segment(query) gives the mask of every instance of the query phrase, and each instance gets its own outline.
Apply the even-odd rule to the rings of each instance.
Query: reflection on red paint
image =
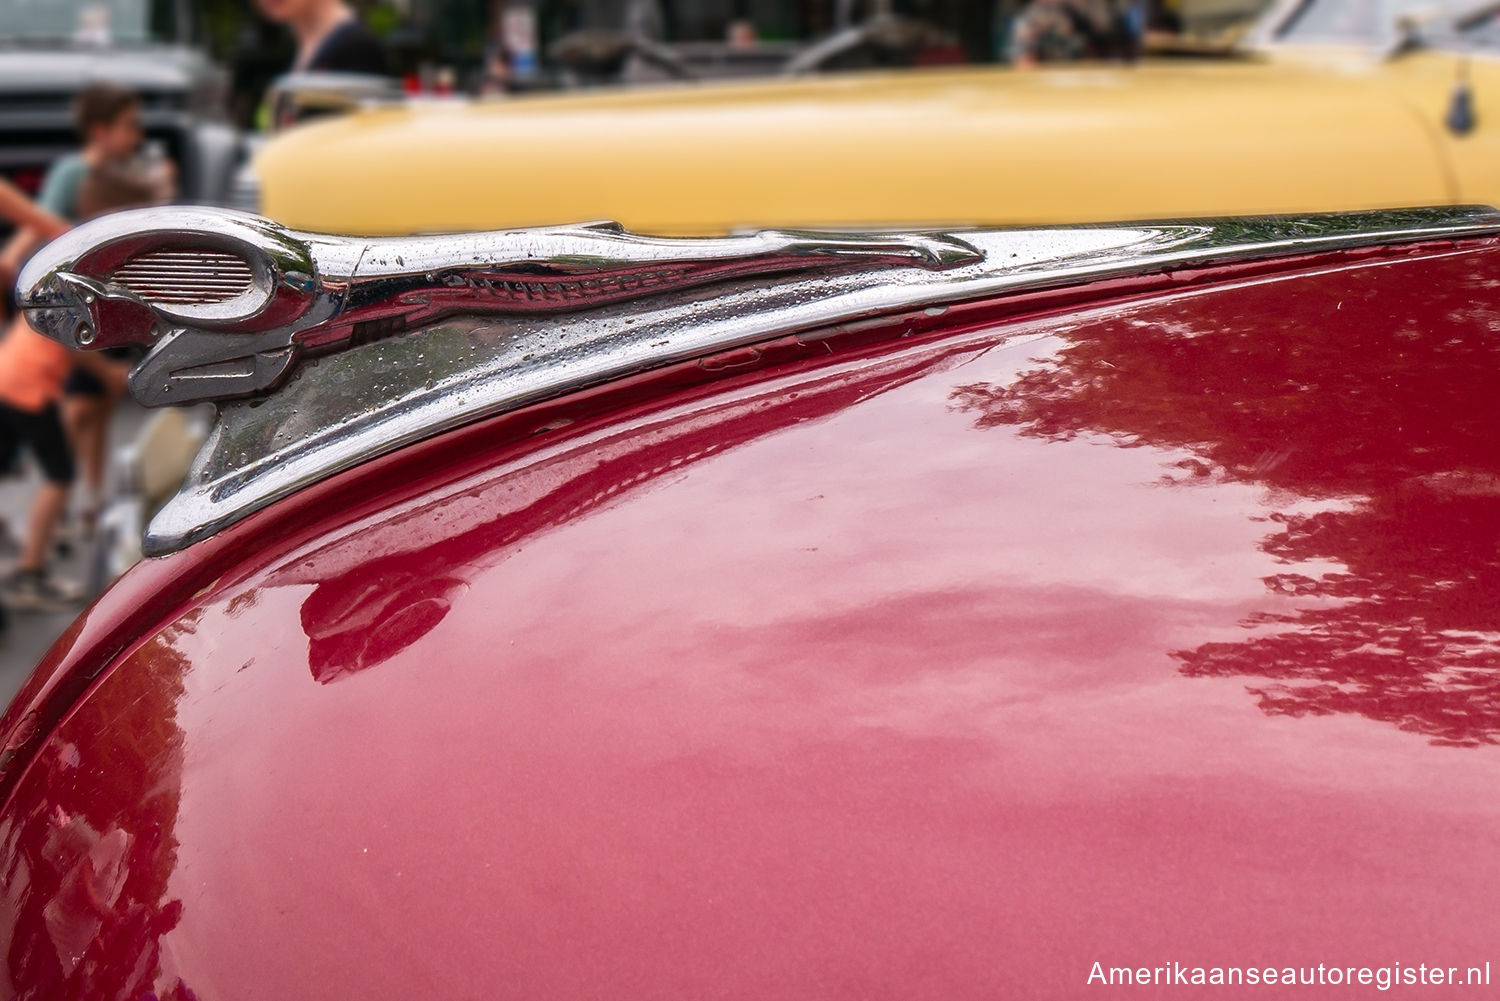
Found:
[[[1133,301],[1094,313],[1021,317],[924,336],[827,343],[828,354],[589,405],[573,400],[464,430],[380,461],[125,582],[185,577],[187,604],[127,647],[72,714],[37,726],[39,750],[0,818],[1,926],[13,993],[29,997],[354,997],[952,998],[1078,995],[1093,965],[1422,961],[1463,967],[1492,948],[1500,814],[1492,687],[1496,397],[1487,308],[1499,253],[1486,246]],[[90,616],[76,636],[113,635]]]
[[[47,798],[23,812],[12,809],[0,823],[0,843],[4,852],[3,900],[13,928],[6,957],[10,980],[21,998],[73,999],[158,997],[163,1001],[193,1001],[195,995],[177,978],[162,971],[160,941],[182,919],[183,903],[166,893],[166,881],[175,864],[177,842],[173,836],[182,766],[182,735],[174,720],[187,663],[173,652],[172,637],[193,628],[193,616],[149,642],[137,657],[137,687],[102,690],[89,706],[109,720],[108,726],[86,734],[84,742],[53,741],[30,773],[47,788]]]
[[[1352,711],[1427,736],[1439,743],[1466,746],[1500,742],[1500,435],[1500,314],[1489,256],[1451,258],[1433,266],[1426,281],[1392,290],[1387,268],[1356,269],[1298,288],[1298,312],[1286,316],[1287,287],[1273,282],[1239,292],[1234,307],[1205,324],[1193,299],[1122,315],[1072,333],[1056,356],[1004,386],[967,384],[953,398],[982,427],[1015,427],[1025,434],[1059,442],[1083,434],[1102,434],[1123,446],[1187,450],[1165,482],[1186,488],[1206,482],[1241,482],[1273,492],[1263,549],[1283,568],[1264,578],[1270,592],[1322,600],[1293,612],[1259,611],[1245,618],[1246,639],[1204,644],[1175,653],[1191,676],[1246,676],[1265,711],[1296,716]],[[1299,513],[1298,502],[1336,501],[1327,509]]]

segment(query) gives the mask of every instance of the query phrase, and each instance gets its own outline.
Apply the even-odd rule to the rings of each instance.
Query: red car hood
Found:
[[[1494,893],[1500,874],[1500,313],[1500,250],[1473,243],[1321,264],[1055,315],[986,321],[952,314],[950,329],[852,344],[702,385],[559,403],[409,449],[231,530],[245,562],[203,570],[221,539],[143,568],[92,614],[97,619],[168,578],[208,577],[116,661],[30,759],[0,824],[7,978],[17,996],[198,998],[979,998],[1086,995],[1092,978],[1134,970],[1363,968],[1486,970],[1495,948]]]

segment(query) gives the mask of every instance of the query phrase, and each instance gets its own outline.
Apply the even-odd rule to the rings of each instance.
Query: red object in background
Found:
[[[7,172],[9,178],[14,185],[29,196],[34,198],[39,195],[46,175],[46,167],[22,167],[13,169]]]
[[[916,61],[916,65],[924,66],[962,65],[969,61],[967,52],[959,45],[930,46],[919,52]]]
[[[1492,328],[1500,249],[1486,241],[1229,270],[1217,284],[1193,283],[1020,316],[1004,303],[897,322],[811,358],[778,341],[753,369],[687,365],[489,421],[399,452],[306,491],[188,551],[138,567],[77,623],[5,717],[5,781],[15,786],[0,825],[7,982],[30,996],[290,997],[981,998],[1085,995],[1092,966],[1481,966],[1493,948],[1500,738],[1500,347]]]

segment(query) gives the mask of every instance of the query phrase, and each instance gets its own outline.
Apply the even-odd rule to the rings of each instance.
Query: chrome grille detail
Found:
[[[248,262],[234,254],[210,250],[158,250],[137,256],[123,264],[110,275],[110,281],[126,288],[148,302],[163,304],[190,305],[214,304],[232,300],[250,290],[254,282],[253,272]]]

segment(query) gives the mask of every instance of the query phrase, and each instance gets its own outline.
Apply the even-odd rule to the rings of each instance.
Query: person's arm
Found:
[[[34,230],[23,228],[16,231],[0,252],[0,288],[7,289],[14,284],[24,263],[37,246],[44,241],[36,235]]]
[[[16,230],[0,251],[0,270],[4,270],[11,274],[17,273],[25,262],[47,240],[33,229],[21,228]]]
[[[66,221],[36,204],[6,179],[0,177],[0,215],[19,227],[31,230],[44,239],[53,239],[70,229]]]

